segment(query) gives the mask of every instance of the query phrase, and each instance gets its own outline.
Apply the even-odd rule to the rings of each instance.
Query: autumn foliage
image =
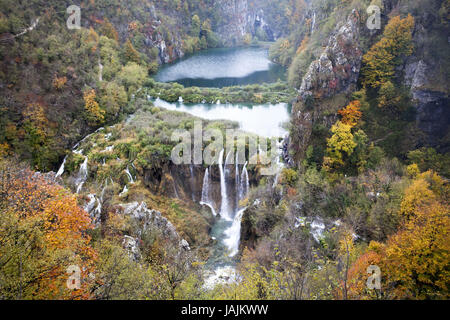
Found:
[[[102,123],[104,120],[105,110],[101,109],[97,101],[96,100],[96,93],[94,89],[93,89],[85,91],[83,98],[85,102],[85,109],[87,113],[87,117],[89,122],[92,124]]]
[[[351,102],[348,106],[343,109],[338,111],[338,112],[342,117],[342,118],[341,122],[347,125],[354,127],[362,117],[362,113],[360,110],[361,103],[357,100]]]
[[[409,15],[403,19],[398,16],[392,18],[386,27],[381,40],[374,45],[363,57],[363,66],[362,71],[363,83],[364,87],[379,88],[385,83],[393,79],[395,74],[395,67],[401,63],[401,57],[411,55],[413,51],[412,36],[412,32],[415,22],[413,16]]]
[[[449,269],[450,253],[450,208],[447,201],[449,189],[445,184],[444,180],[433,172],[429,171],[419,175],[406,190],[399,213],[402,223],[400,230],[388,239],[386,244],[372,242],[365,253],[355,262],[349,272],[350,285],[349,287],[350,297],[354,299],[368,299],[376,297],[392,299],[448,299],[450,273]],[[366,270],[369,265],[378,265],[382,272],[382,287],[380,291],[367,290],[366,283],[368,276]]]
[[[69,290],[66,283],[69,275],[65,272],[70,265],[78,265],[82,271],[81,279],[89,279],[87,275],[94,271],[94,264],[96,257],[96,253],[90,246],[90,238],[85,232],[92,228],[90,216],[78,206],[76,196],[42,175],[34,173],[25,168],[21,169],[16,168],[10,163],[1,163],[0,189],[0,296],[4,298],[17,299],[86,299],[90,297],[88,281],[82,281],[80,290]]]

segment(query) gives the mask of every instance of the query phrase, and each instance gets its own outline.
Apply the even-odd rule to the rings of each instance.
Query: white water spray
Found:
[[[211,210],[214,216],[218,215],[217,214],[214,208],[213,203],[210,197],[211,179],[209,169],[208,167],[205,171],[204,180],[203,178],[202,196],[200,204],[203,205],[208,206]]]
[[[81,190],[83,186],[87,179],[88,175],[88,158],[89,157],[85,156],[85,159],[81,166],[77,177],[75,181],[76,191],[77,195]]]
[[[220,214],[223,219],[230,221],[232,221],[232,217],[230,215],[228,201],[227,191],[226,178],[224,170],[224,166],[223,161],[224,150],[222,149],[219,156],[219,164],[218,162],[220,173],[221,197],[221,205]]]
[[[127,167],[125,171],[125,173],[126,173],[130,183],[133,184],[134,184],[134,180],[133,177],[130,172],[128,166]]]
[[[245,212],[246,208],[242,208],[237,212],[232,224],[231,227],[226,230],[225,233],[226,238],[224,240],[224,244],[228,247],[229,251],[229,257],[233,257],[237,254],[239,250],[239,246],[241,229],[241,224],[244,211]]]
[[[249,177],[247,169],[247,163],[248,165],[247,161],[244,166],[241,174],[239,190],[238,196],[240,201],[246,198],[250,187],[249,184]]]
[[[67,160],[67,156],[65,156],[65,157],[62,164],[59,169],[57,173],[56,172],[56,177],[59,177],[64,173],[66,161]]]

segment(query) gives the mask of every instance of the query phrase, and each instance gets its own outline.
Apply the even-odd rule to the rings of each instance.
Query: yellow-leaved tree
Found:
[[[366,252],[353,264],[349,274],[350,284],[349,297],[356,299],[386,298],[391,299],[449,299],[450,295],[450,208],[448,202],[449,189],[442,178],[435,173],[430,171],[417,175],[405,192],[399,213],[402,223],[398,232],[390,237],[385,244],[372,242]],[[369,276],[366,268],[371,265],[378,265],[381,271],[382,286],[380,291],[368,290],[366,283]]]
[[[324,157],[324,167],[328,170],[332,170],[330,169],[340,167],[345,164],[345,160],[352,154],[354,150],[357,145],[351,132],[352,126],[344,123],[342,121],[338,121],[331,129],[332,135],[327,141],[327,157]]]
[[[87,118],[88,122],[92,125],[100,124],[104,122],[105,110],[101,109],[97,101],[96,100],[96,93],[94,89],[90,89],[92,90],[87,90],[84,92],[84,96],[83,96],[85,104],[85,109],[87,113]]]
[[[392,18],[389,22],[384,31],[382,39],[373,46],[363,57],[363,66],[361,71],[362,75],[362,82],[364,86],[377,89],[387,82],[393,80],[395,73],[395,67],[401,63],[402,57],[410,55],[413,51],[412,34],[415,22],[413,16],[409,15],[403,19],[398,16]]]

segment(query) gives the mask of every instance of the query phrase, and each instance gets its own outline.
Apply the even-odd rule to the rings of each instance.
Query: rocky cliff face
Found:
[[[361,21],[358,13],[355,9],[347,19],[345,24],[337,28],[334,34],[329,38],[327,46],[322,52],[317,60],[312,62],[303,78],[299,91],[299,96],[293,107],[292,119],[294,128],[291,138],[291,148],[295,150],[297,160],[304,158],[307,149],[311,144],[311,138],[314,128],[318,126],[329,128],[337,119],[337,109],[344,107],[350,98],[349,94],[355,91],[360,74],[363,51],[368,49],[362,46],[364,42],[374,43],[379,32],[368,30],[365,25],[365,21]],[[418,134],[411,143],[412,147],[433,147],[442,152],[446,152],[450,149],[449,140],[449,125],[450,113],[448,88],[442,83],[448,83],[448,77],[442,69],[446,64],[442,61],[443,57],[437,53],[436,49],[430,48],[430,38],[439,41],[439,47],[445,47],[450,51],[450,43],[443,41],[441,26],[436,21],[436,14],[440,6],[439,1],[434,1],[427,12],[418,12],[415,16],[415,28],[413,33],[414,53],[410,56],[405,58],[405,63],[397,69],[397,79],[401,79],[405,87],[410,89],[411,102],[416,112],[416,125],[413,131]],[[384,2],[383,26],[387,24],[389,14],[398,15],[403,10],[403,14],[412,12],[411,5],[402,4],[395,0],[389,0]]]
[[[218,28],[217,32],[223,43],[228,46],[238,44],[242,40],[245,35],[247,31],[247,23],[248,7],[247,0],[232,0],[228,1],[219,1],[221,10],[223,14],[224,19],[229,22],[223,25]]]
[[[355,9],[344,25],[329,40],[328,45],[320,56],[320,58],[312,63],[302,81],[300,89],[300,95],[303,100],[307,100],[311,96],[315,98],[327,98],[335,95],[339,93],[348,93],[354,90],[358,79],[361,65],[362,53],[359,42],[360,30],[359,17]]]
[[[438,58],[429,52],[434,50],[428,46],[429,40],[436,37],[435,22],[433,17],[425,13],[416,18],[416,23],[413,38],[415,45],[415,53],[407,59],[405,65],[401,67],[398,71],[404,74],[404,85],[410,89],[412,101],[416,111],[416,125],[424,134],[422,138],[418,141],[419,146],[431,146],[436,148],[443,152],[447,152],[450,150],[449,135],[450,103],[448,85],[448,76],[442,68],[445,64]],[[447,53],[450,48],[450,41],[446,43],[439,43],[439,46],[444,46],[443,50]]]
[[[405,67],[405,85],[410,88],[414,106],[416,110],[416,126],[426,134],[419,143],[425,146],[434,146],[444,152],[448,152],[450,148],[448,142],[443,141],[449,135],[450,103],[449,95],[444,92],[432,89],[428,89],[431,82],[430,75],[433,75],[432,68],[423,60],[415,61],[418,57],[412,57]]]
[[[254,37],[259,34],[265,35],[266,39],[270,41],[274,41],[281,36],[285,34],[286,30],[282,30],[276,26],[276,22],[269,20],[266,15],[264,6],[259,2],[255,3],[248,0],[225,0],[227,1],[218,0],[220,5],[222,14],[224,19],[229,22],[218,27],[217,33],[225,46],[232,46],[241,43],[245,35],[249,34]]]
[[[354,10],[347,20],[345,24],[339,28],[330,38],[327,46],[323,51],[319,59],[312,62],[303,78],[299,93],[298,100],[294,104],[292,114],[295,134],[291,138],[292,146],[297,152],[297,157],[302,158],[309,144],[314,125],[319,123],[329,128],[335,120],[337,110],[329,110],[330,106],[326,103],[326,99],[331,98],[335,98],[339,95],[346,95],[355,90],[361,66],[362,56],[362,52],[359,41],[360,39],[360,23],[358,13]],[[321,101],[320,104],[314,102]]]
[[[136,261],[140,259],[141,255],[139,245],[144,233],[151,230],[157,233],[165,240],[170,242],[176,246],[181,250],[189,251],[190,249],[188,242],[180,237],[172,223],[162,216],[160,212],[148,209],[145,202],[140,203],[136,202],[126,204],[122,204],[117,207],[116,213],[131,217],[139,226],[137,233],[132,236],[128,235],[124,236],[123,245],[129,252],[131,257]]]

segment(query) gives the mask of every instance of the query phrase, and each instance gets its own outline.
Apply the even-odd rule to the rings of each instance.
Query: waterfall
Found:
[[[97,207],[95,209],[95,214],[97,215],[101,214],[102,208],[102,204],[100,199],[97,199]]]
[[[224,171],[224,167],[223,160],[224,150],[222,149],[219,156],[219,164],[218,162],[220,172],[220,176],[221,196],[221,205],[220,214],[223,219],[230,221],[233,219],[230,216],[229,208],[228,203],[227,189],[225,172]]]
[[[249,185],[249,178],[247,168],[247,162],[246,162],[243,168],[241,175],[239,191],[238,195],[239,197],[239,201],[240,201],[246,198],[249,191],[250,186]]]
[[[128,188],[125,184],[123,191],[118,195],[121,196],[127,193],[128,192]]]
[[[75,181],[76,189],[76,193],[78,194],[81,190],[84,184],[87,179],[88,173],[88,157],[86,156],[85,155],[85,159],[81,166],[77,177]]]
[[[314,31],[314,30],[316,22],[316,13],[314,10],[313,16],[311,30],[311,35]]]
[[[282,147],[283,149],[283,145],[284,139],[282,142],[278,142],[277,145],[276,165],[276,170],[277,170],[272,187],[273,188],[275,188],[278,183],[279,178],[282,170],[284,166],[283,163],[280,162],[280,158],[281,158],[283,152]]]
[[[103,80],[103,70],[104,66],[101,64],[101,60],[99,59],[98,63],[99,71],[99,81],[102,82]]]
[[[57,173],[56,172],[56,177],[59,177],[64,173],[66,160],[67,160],[67,156],[65,156],[65,157],[62,164],[59,169]]]
[[[235,163],[235,179],[236,197],[235,195],[236,201],[236,206],[234,207],[238,208],[240,199],[239,198],[240,183],[239,176],[239,161],[238,152],[236,152]]]
[[[96,197],[95,194],[89,194],[88,196],[89,200],[84,207],[83,207],[86,212],[90,213],[93,209],[96,201]]]
[[[208,206],[211,210],[214,216],[218,215],[217,214],[212,203],[212,201],[210,197],[210,187],[211,189],[210,174],[208,167],[205,171],[204,180],[203,178],[202,196],[200,204],[203,205]]]
[[[224,178],[226,185],[230,180],[230,175],[231,171],[230,164],[231,157],[230,156],[232,152],[233,151],[229,151],[227,154],[226,158],[225,156],[224,171]],[[227,187],[227,204],[228,208],[230,214],[230,218],[232,218],[232,216],[231,214],[234,212],[230,212],[232,209],[230,206],[230,202],[228,198],[228,184]]]
[[[241,228],[241,223],[243,215],[244,211],[245,213],[246,208],[241,208],[237,213],[230,228],[225,231],[225,236],[227,236],[228,237],[224,239],[224,243],[228,248],[230,252],[229,255],[231,257],[235,256],[238,252],[239,251],[239,247]]]
[[[106,179],[105,182],[105,184],[101,192],[100,198],[97,198],[97,207],[95,209],[95,214],[100,214],[102,210],[102,204],[104,196],[105,191],[108,185],[108,179]]]
[[[133,184],[134,182],[134,180],[129,170],[128,166],[127,165],[125,172],[127,175],[130,183]]]

